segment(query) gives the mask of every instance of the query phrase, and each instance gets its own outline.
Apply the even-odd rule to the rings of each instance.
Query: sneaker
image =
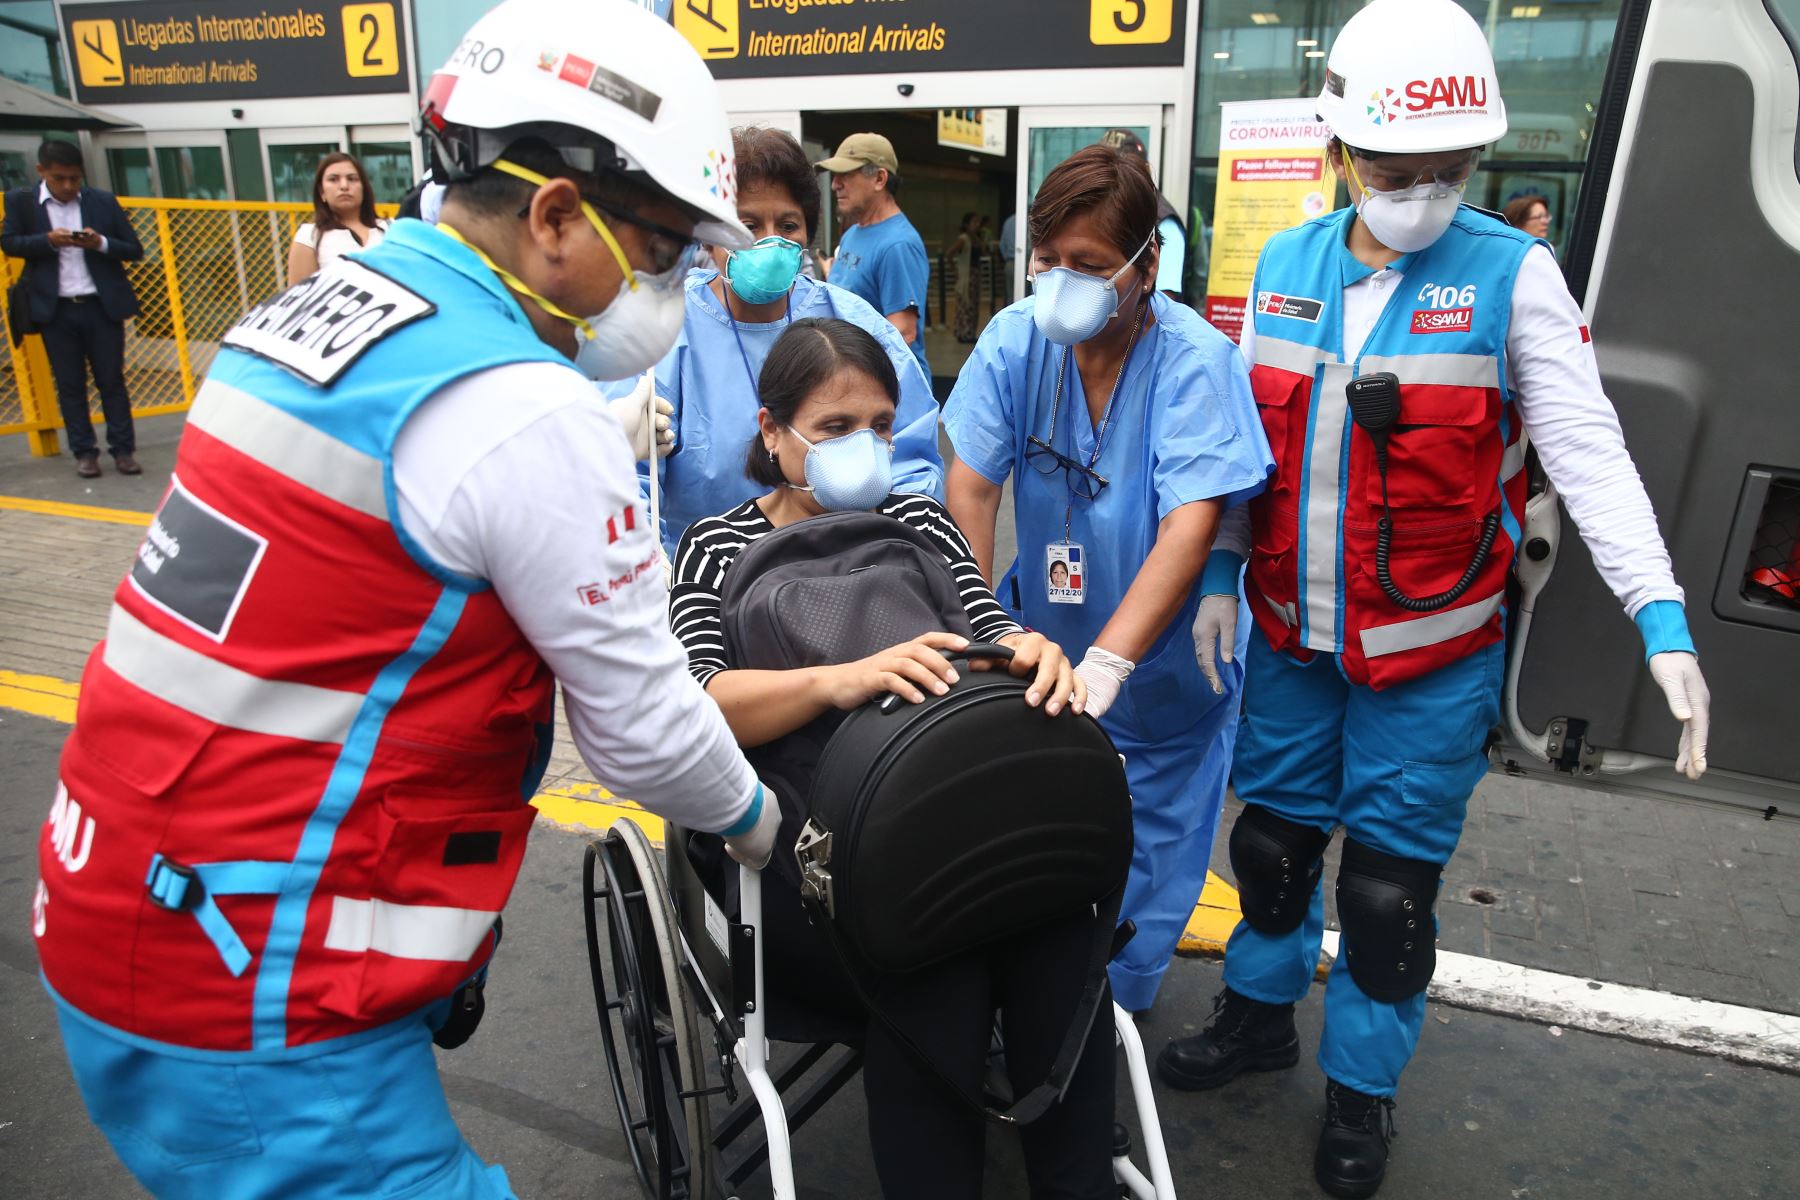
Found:
[[[98,452],[78,456],[76,466],[76,473],[83,478],[95,478],[101,476],[102,472],[98,460]]]
[[[1357,1200],[1374,1196],[1383,1180],[1388,1159],[1388,1144],[1396,1136],[1393,1117],[1394,1099],[1364,1094],[1328,1078],[1326,1119],[1315,1154],[1315,1178],[1321,1188],[1331,1196]]]
[[[115,468],[121,475],[132,476],[140,475],[144,472],[131,453],[115,455]]]
[[[1291,1068],[1298,1063],[1299,1051],[1292,1004],[1268,1004],[1245,997],[1226,986],[1214,1000],[1213,1020],[1201,1034],[1171,1041],[1157,1058],[1157,1073],[1165,1082],[1180,1090],[1209,1090],[1221,1086],[1243,1073]]]

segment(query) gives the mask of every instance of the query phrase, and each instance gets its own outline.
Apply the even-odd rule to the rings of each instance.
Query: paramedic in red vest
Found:
[[[111,610],[107,637],[90,658],[50,820],[42,836],[33,930],[69,1057],[90,1113],[130,1170],[158,1197],[510,1197],[505,1171],[477,1159],[453,1123],[431,1047],[465,1037],[532,822],[559,682],[576,745],[598,779],[670,819],[722,833],[740,861],[766,862],[779,817],[668,628],[658,544],[640,505],[631,442],[589,379],[625,377],[658,361],[682,328],[685,274],[705,243],[748,246],[735,209],[731,138],[714,82],[683,37],[634,5],[508,0],[479,20],[426,90],[422,123],[445,194],[437,225],[400,220],[380,246],[346,257],[250,312],[227,336],[190,414],[171,486]]]
[[[1328,1079],[1326,1119],[1313,1164],[1318,1184],[1335,1197],[1373,1196],[1385,1172],[1395,1089],[1419,1037],[1434,960],[1434,903],[1472,792],[1486,770],[1485,737],[1500,717],[1506,584],[1526,499],[1525,442],[1529,438],[1606,580],[1642,633],[1649,671],[1682,726],[1676,768],[1694,779],[1704,771],[1709,699],[1653,512],[1604,392],[1586,329],[1546,243],[1459,202],[1483,151],[1507,126],[1489,48],[1477,24],[1453,0],[1377,0],[1352,16],[1333,45],[1318,110],[1334,135],[1329,153],[1355,205],[1271,238],[1260,259],[1242,346],[1277,470],[1267,491],[1250,505],[1248,604],[1264,637],[1251,638],[1233,783],[1246,806],[1229,841],[1244,914],[1229,942],[1218,1014],[1206,1032],[1171,1043],[1158,1062],[1163,1080],[1183,1089],[1214,1089],[1243,1072],[1293,1067],[1299,1055],[1292,1009],[1309,989],[1323,933],[1322,855],[1337,825],[1346,830],[1335,893],[1343,943],[1326,985],[1319,1063]]]

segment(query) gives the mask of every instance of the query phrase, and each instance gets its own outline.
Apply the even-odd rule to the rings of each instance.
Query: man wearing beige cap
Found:
[[[887,317],[905,339],[929,379],[930,371],[924,349],[929,263],[921,237],[895,201],[899,183],[897,158],[889,139],[876,133],[857,133],[844,139],[835,155],[815,165],[833,173],[831,188],[845,226],[836,255],[829,265],[829,282],[855,292]]]

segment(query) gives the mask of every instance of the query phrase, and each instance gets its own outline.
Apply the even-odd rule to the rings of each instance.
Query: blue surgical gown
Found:
[[[1069,362],[1055,431],[1049,425],[1063,348],[1048,342],[1034,325],[1035,296],[1009,307],[989,322],[944,408],[945,424],[957,456],[992,484],[1012,478],[1019,556],[996,591],[1026,625],[1056,641],[1078,661],[1118,607],[1155,543],[1159,521],[1185,503],[1216,498],[1233,507],[1259,492],[1273,464],[1240,355],[1234,345],[1190,309],[1158,293],[1117,389],[1097,471],[1109,484],[1095,500],[1071,499],[1062,471],[1047,476],[1026,462],[1027,437],[1036,436],[1076,461],[1089,462],[1095,435],[1077,365]],[[1125,757],[1134,803],[1134,858],[1122,916],[1135,921],[1139,932],[1111,970],[1115,998],[1133,1012],[1148,1008],[1201,889],[1229,771],[1242,679],[1242,640],[1233,664],[1220,664],[1227,691],[1216,696],[1198,669],[1190,630],[1202,592],[1197,584],[1125,684],[1102,723]],[[1069,539],[1085,548],[1087,601],[1082,606],[1047,602],[1045,546],[1063,540],[1066,511]]]
[[[900,379],[900,399],[895,421],[894,492],[921,493],[943,501],[943,465],[937,442],[938,406],[916,358],[892,324],[852,292],[801,275],[789,295],[789,315],[773,322],[733,325],[721,301],[708,286],[718,272],[708,269],[692,271],[686,282],[686,318],[675,348],[655,367],[657,391],[674,406],[675,451],[660,462],[660,496],[663,544],[671,559],[684,530],[695,520],[724,512],[768,490],[745,477],[745,464],[760,406],[754,383],[772,346],[791,321],[808,317],[838,317],[864,329],[880,340]],[[603,385],[609,397],[627,393],[636,381]]]

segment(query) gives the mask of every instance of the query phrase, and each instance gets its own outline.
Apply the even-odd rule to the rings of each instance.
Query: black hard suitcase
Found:
[[[798,851],[804,893],[827,909],[838,932],[868,965],[885,972],[910,971],[1111,897],[1124,886],[1132,854],[1131,801],[1122,761],[1099,723],[1066,709],[1055,718],[1025,704],[1029,682],[999,670],[975,671],[962,661],[957,684],[917,705],[891,697],[852,712],[833,733],[820,758],[809,794],[808,817]],[[968,653],[1010,657],[1006,648],[973,646]]]

